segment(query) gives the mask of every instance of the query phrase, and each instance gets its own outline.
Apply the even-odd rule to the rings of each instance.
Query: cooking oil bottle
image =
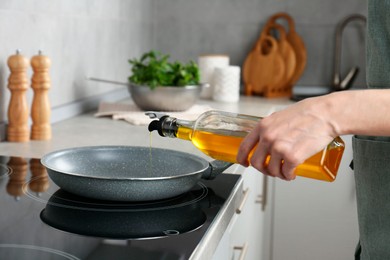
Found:
[[[243,139],[255,126],[261,118],[253,116],[213,110],[215,111],[208,111],[200,115],[195,121],[191,121],[174,118],[164,114],[153,112],[145,113],[151,118],[159,118],[150,123],[148,127],[150,132],[157,130],[160,135],[164,137],[168,137],[177,138],[190,141],[202,152],[215,159],[236,163],[236,158],[239,147]],[[306,177],[330,182],[335,180],[344,149],[344,141],[338,136],[326,147],[321,151],[308,159],[302,164],[297,167],[295,173],[298,176]],[[267,164],[270,160],[269,155],[265,163]],[[253,149],[249,156],[250,157],[255,149]]]

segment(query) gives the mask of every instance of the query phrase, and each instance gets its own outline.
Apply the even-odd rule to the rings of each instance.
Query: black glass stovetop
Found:
[[[211,181],[201,180],[191,191],[176,197],[158,201],[138,202],[119,202],[95,200],[81,197],[62,190],[51,181],[39,159],[0,156],[0,259],[38,259],[42,260],[49,259],[187,259],[193,251],[206,232],[215,217],[229,196],[239,178],[237,175],[224,174]]]

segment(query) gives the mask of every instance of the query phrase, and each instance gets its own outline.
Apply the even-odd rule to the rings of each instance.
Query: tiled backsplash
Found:
[[[307,67],[298,85],[309,86],[329,86],[332,81],[333,71],[333,66],[335,31],[337,23],[346,16],[355,13],[366,15],[366,0],[347,0],[343,1],[331,0],[326,1],[318,0],[291,0],[287,1],[265,0],[205,0],[189,1],[166,0],[155,2],[154,14],[155,24],[153,33],[155,48],[165,52],[172,53],[172,59],[197,59],[198,54],[213,53],[224,53],[230,56],[232,64],[241,66],[244,60],[269,17],[278,12],[288,12],[294,19],[297,33],[303,38],[308,54]],[[354,85],[361,87],[365,87],[365,29],[363,23],[352,22],[345,29],[343,39],[341,74],[343,78],[352,66],[360,66],[360,73]]]
[[[182,60],[197,59],[198,55],[208,53],[224,53],[230,56],[232,65],[241,65],[269,16],[281,11],[290,13],[295,20],[297,32],[303,37],[308,51],[308,59],[306,71],[298,84],[308,86],[328,86],[332,79],[334,34],[337,22],[347,15],[354,13],[366,14],[366,0],[327,1],[319,0],[291,0],[287,1],[267,0],[198,0],[194,1],[178,0],[60,0],[54,1],[26,0],[22,1],[2,0],[0,4],[0,30],[1,34],[0,53],[0,122],[8,120],[6,114],[10,94],[7,85],[9,70],[7,66],[7,58],[19,48],[26,57],[30,58],[40,50],[51,58],[52,62],[50,73],[52,84],[49,95],[52,106],[58,107],[121,88],[107,84],[88,81],[85,77],[96,77],[125,82],[130,73],[130,67],[127,60],[153,48],[171,54],[172,59]],[[364,62],[364,38],[360,24],[351,24],[346,28],[343,40],[343,54],[341,75],[345,75],[352,66],[358,65],[361,69],[355,85],[364,86]],[[31,105],[32,91],[28,90],[28,98]],[[31,78],[32,72],[30,68],[27,75]]]

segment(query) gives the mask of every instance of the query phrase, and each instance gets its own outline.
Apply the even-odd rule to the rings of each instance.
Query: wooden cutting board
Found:
[[[242,75],[244,83],[244,89],[245,95],[252,95],[253,85],[251,82],[251,74],[252,70],[251,68],[252,62],[255,51],[255,46],[257,45],[257,41],[255,45],[252,49],[248,54],[243,64],[242,73]]]
[[[243,64],[242,70],[242,74],[244,85],[244,91],[245,95],[252,95],[252,91],[253,87],[251,81],[251,66],[254,53],[254,46],[251,51],[248,54]]]
[[[280,82],[276,85],[272,86],[264,95],[268,97],[291,96],[292,89],[291,81],[294,75],[296,67],[296,57],[295,52],[291,45],[287,39],[286,31],[282,25],[272,22],[268,22],[265,26],[262,32],[263,36],[267,35],[271,36],[275,35],[274,37],[277,41],[278,46],[278,50],[283,60],[285,68],[283,77]],[[274,30],[276,33],[272,34]]]
[[[283,59],[279,51],[277,41],[272,36],[266,35],[261,35],[254,47],[247,57],[243,66],[243,75],[245,86],[245,94],[248,95],[256,94],[261,95],[267,93],[274,86],[280,83],[285,74],[285,68]]]
[[[272,16],[269,20],[270,23],[276,23],[277,20],[282,19],[286,20],[288,24],[289,29],[287,32],[286,38],[294,50],[296,57],[296,64],[294,73],[289,84],[294,85],[299,79],[303,73],[306,65],[307,59],[307,53],[304,42],[300,36],[296,33],[295,28],[295,24],[293,18],[287,13],[277,13]]]

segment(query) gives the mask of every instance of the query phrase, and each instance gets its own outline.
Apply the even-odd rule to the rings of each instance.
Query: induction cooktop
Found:
[[[61,189],[50,180],[44,167],[37,158],[29,158],[0,156],[0,259],[125,259],[188,259],[203,237],[237,184],[240,176],[229,174],[222,174],[213,180],[201,180],[193,189],[186,193],[173,198],[155,201],[137,202],[121,202],[97,200],[81,197],[67,192]]]

